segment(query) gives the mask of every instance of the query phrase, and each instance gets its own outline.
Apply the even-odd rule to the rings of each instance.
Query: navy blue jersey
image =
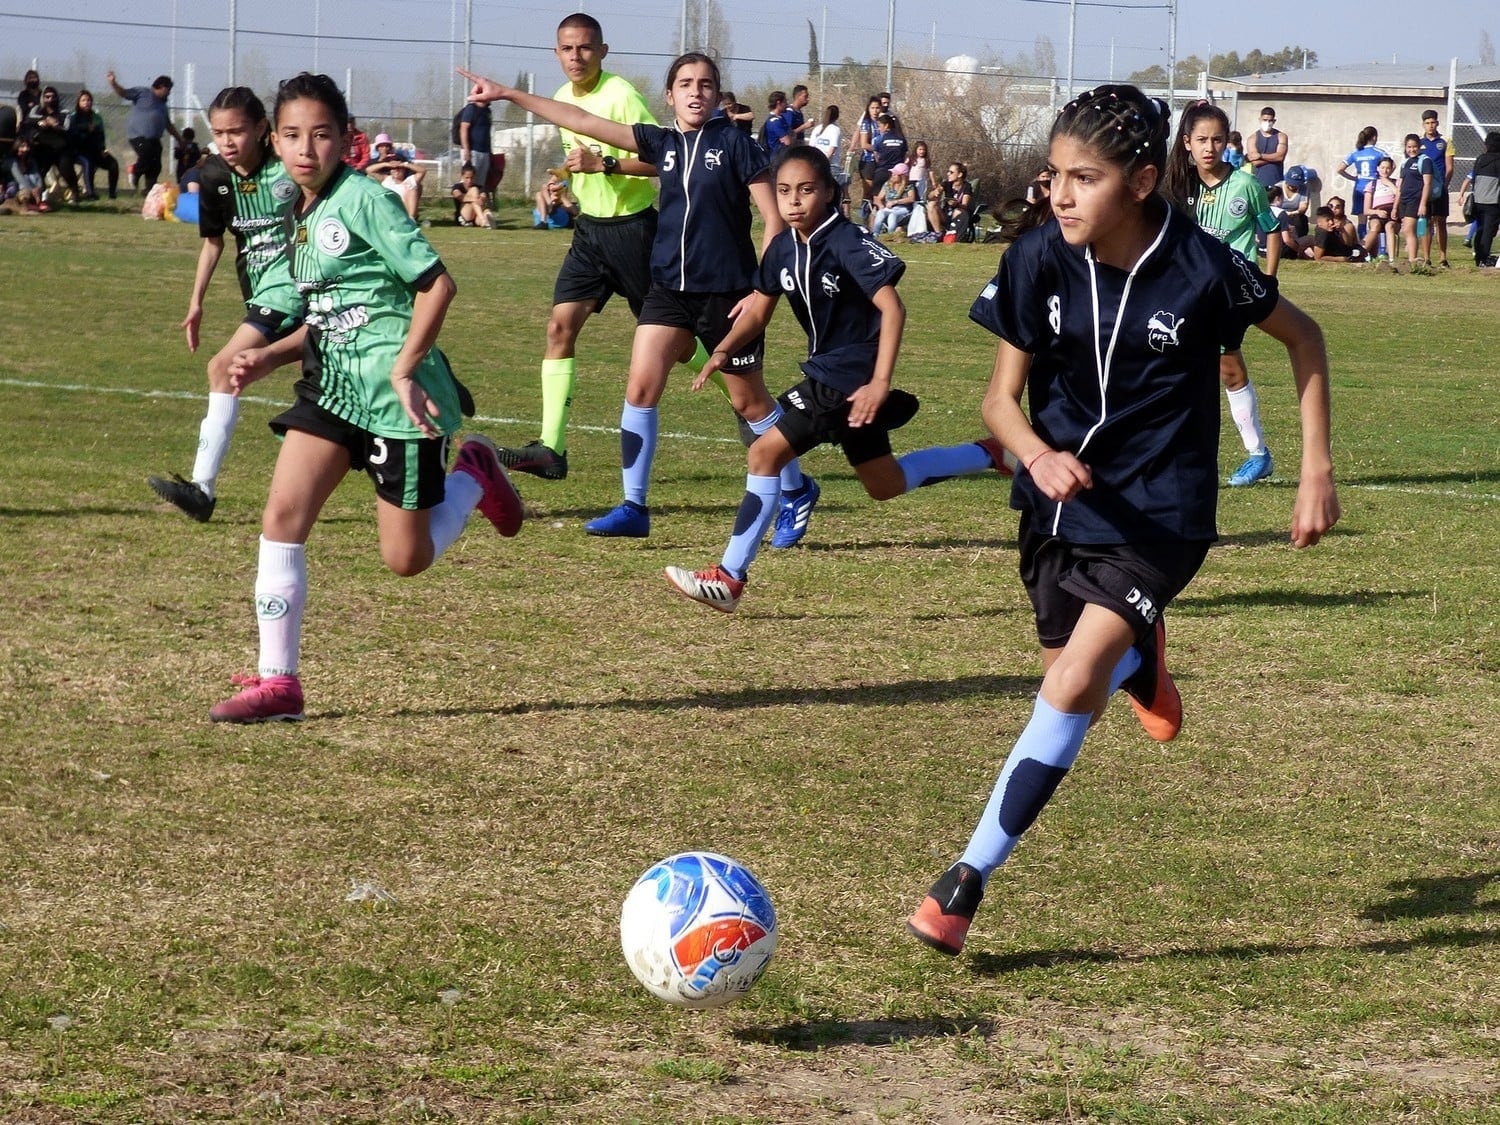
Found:
[[[1400,203],[1404,206],[1419,207],[1424,185],[1424,176],[1433,175],[1433,186],[1429,193],[1429,199],[1440,193],[1436,190],[1437,176],[1432,160],[1422,151],[1417,156],[1407,158],[1401,166],[1399,174]]]
[[[771,242],[762,261],[756,288],[769,295],[785,294],[796,317],[808,335],[809,355],[799,368],[806,377],[850,393],[869,382],[874,372],[882,316],[871,299],[883,286],[895,285],[905,271],[905,263],[854,223],[835,212],[804,241],[793,229],[784,230]]]
[[[769,168],[768,153],[724,117],[715,117],[691,134],[651,124],[633,125],[639,158],[656,166],[660,184],[658,233],[653,246],[651,268],[652,283],[679,292],[720,293],[748,290],[756,274],[756,250],[751,238],[751,200],[747,184]]]
[[[876,152],[876,163],[879,168],[888,169],[906,161],[908,148],[906,138],[892,131],[878,136],[872,141]]]
[[[1068,246],[1055,222],[1022,235],[1003,255],[998,274],[971,306],[971,319],[1033,357],[1026,385],[1033,428],[1050,447],[1071,452],[1091,469],[1093,486],[1062,505],[1045,497],[1025,471],[1015,474],[1011,507],[1032,513],[1039,526],[1076,543],[1127,543],[1173,539],[1214,539],[1218,470],[1220,349],[1272,313],[1278,299],[1277,283],[1176,210],[1169,210],[1155,241],[1130,273],[1098,262],[1089,251]]]

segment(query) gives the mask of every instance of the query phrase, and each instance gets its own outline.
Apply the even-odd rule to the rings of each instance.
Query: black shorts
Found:
[[[1403,220],[1409,218],[1416,220],[1425,216],[1419,215],[1420,206],[1420,198],[1416,199],[1402,199],[1399,204],[1398,213],[1400,218]]]
[[[1202,565],[1210,545],[1209,541],[1167,540],[1136,544],[1074,544],[1036,528],[1031,513],[1022,513],[1018,535],[1021,577],[1034,608],[1038,638],[1043,647],[1053,648],[1065,646],[1086,604],[1101,605],[1129,623],[1139,641],[1151,630],[1159,613],[1186,587]]]
[[[1433,196],[1429,199],[1428,214],[1430,218],[1447,218],[1450,213],[1449,197],[1445,194]]]
[[[916,414],[919,404],[915,396],[898,389],[892,389],[872,422],[857,428],[848,427],[849,394],[808,377],[778,397],[784,414],[776,426],[799,457],[821,444],[837,444],[842,448],[849,464],[854,467],[891,454],[890,432],[902,426]]]
[[[553,305],[592,302],[594,312],[602,311],[611,295],[618,293],[626,299],[633,314],[638,317],[650,287],[650,262],[652,246],[657,230],[658,214],[654,207],[620,218],[602,219],[580,214],[576,220],[572,243],[556,278],[553,297]]]
[[[380,437],[347,422],[310,400],[299,395],[291,407],[270,421],[270,428],[280,437],[290,430],[303,431],[345,448],[349,455],[351,469],[364,472],[374,481],[378,497],[404,510],[426,510],[437,506],[444,499],[449,441],[448,437],[404,439]]]
[[[300,314],[286,314],[267,306],[249,304],[247,308],[247,314],[242,323],[256,329],[271,343],[281,340],[299,328],[303,322]]]
[[[711,354],[726,337],[734,325],[728,314],[750,291],[722,293],[691,293],[676,291],[653,285],[638,316],[638,323],[684,329],[694,334]],[[724,374],[735,376],[758,374],[762,369],[764,354],[764,334],[759,334],[730,358],[722,367]]]

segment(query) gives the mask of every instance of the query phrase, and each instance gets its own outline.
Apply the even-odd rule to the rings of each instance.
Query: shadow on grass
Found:
[[[537,713],[582,711],[621,712],[653,712],[706,709],[715,711],[801,705],[884,706],[913,703],[938,703],[995,696],[1035,696],[1038,682],[1036,676],[969,676],[948,680],[913,680],[822,689],[757,688],[726,692],[707,690],[674,697],[625,698],[605,701],[564,701],[524,702],[498,707],[419,709],[406,707],[391,713],[398,717],[456,717],[476,715],[517,715]],[[343,712],[319,713],[316,717],[325,721],[347,717]]]
[[[1172,961],[1248,961],[1277,957],[1291,957],[1323,953],[1396,955],[1432,948],[1469,948],[1500,943],[1500,929],[1441,928],[1429,930],[1410,938],[1377,939],[1350,943],[1300,943],[1280,942],[1248,943],[1144,953],[1091,949],[1032,950],[1006,954],[977,954],[971,959],[974,972],[979,975],[998,975],[1028,969],[1042,969],[1071,964],[1143,964]]]
[[[740,1041],[767,1044],[798,1051],[814,1051],[837,1045],[855,1044],[870,1046],[884,1046],[919,1038],[963,1036],[973,1034],[989,1038],[998,1030],[993,1021],[985,1019],[914,1020],[834,1020],[800,1021],[769,1028],[749,1028],[737,1030],[732,1034]]]
[[[1500,483],[1500,471],[1454,471],[1445,472],[1400,474],[1376,474],[1342,479],[1341,483],[1366,486],[1377,485],[1450,484],[1489,484]]]
[[[1398,880],[1386,885],[1387,889],[1399,893],[1390,899],[1372,904],[1361,911],[1360,917],[1368,921],[1383,922],[1409,918],[1425,918],[1451,914],[1484,913],[1500,913],[1500,893],[1491,901],[1482,902],[1478,899],[1488,888],[1500,892],[1500,870],[1485,873],[1427,878],[1413,878]]]
[[[1330,593],[1273,588],[1206,597],[1180,597],[1172,603],[1172,609],[1180,611],[1184,609],[1207,610],[1256,606],[1294,606],[1308,608],[1381,605],[1404,600],[1431,600],[1431,590],[1383,591],[1359,590]]]

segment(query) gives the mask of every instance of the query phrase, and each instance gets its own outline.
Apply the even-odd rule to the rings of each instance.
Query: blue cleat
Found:
[[[650,524],[649,510],[643,506],[626,500],[614,509],[595,519],[585,523],[584,530],[590,535],[608,537],[644,538],[649,536]]]
[[[1227,484],[1233,487],[1247,486],[1271,476],[1273,469],[1273,462],[1271,453],[1267,450],[1262,452],[1251,454],[1229,478]]]
[[[785,549],[797,545],[806,534],[811,514],[821,494],[821,488],[813,478],[806,476],[804,488],[797,494],[781,497],[770,546],[775,549]]]

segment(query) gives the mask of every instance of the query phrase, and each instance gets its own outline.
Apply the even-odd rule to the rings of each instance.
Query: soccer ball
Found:
[[[724,855],[706,852],[688,852],[671,856],[650,867],[636,882],[624,901],[620,923],[621,945],[628,966],[647,990],[672,1005],[696,1009],[717,1007],[733,1001],[748,991],[765,971],[779,940],[775,911],[767,891],[748,869]]]

